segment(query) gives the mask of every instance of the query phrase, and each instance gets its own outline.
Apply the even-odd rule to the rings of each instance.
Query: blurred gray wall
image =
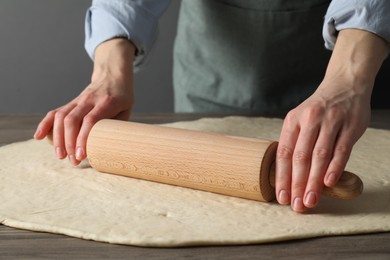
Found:
[[[20,114],[43,113],[62,105],[74,98],[88,85],[92,70],[92,63],[84,49],[84,20],[86,11],[92,0],[0,0],[0,114]],[[134,112],[169,112],[173,110],[172,84],[172,48],[176,30],[177,16],[180,0],[173,0],[170,7],[161,20],[159,36],[147,67],[136,75],[135,84],[136,103],[134,108]]]

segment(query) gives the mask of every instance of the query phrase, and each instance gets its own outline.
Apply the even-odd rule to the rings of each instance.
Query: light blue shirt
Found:
[[[85,47],[90,57],[94,59],[94,52],[96,47],[103,42],[116,37],[124,37],[130,39],[137,48],[137,53],[134,64],[136,66],[140,66],[148,54],[149,54],[155,40],[158,30],[158,20],[168,7],[171,0],[94,0],[87,12],[85,24]]]
[[[153,46],[158,30],[158,20],[168,7],[171,1],[166,0],[94,0],[87,12],[85,26],[85,47],[90,57],[93,59],[95,48],[103,42],[116,37],[123,37],[127,38],[133,42],[137,49],[137,55],[134,63],[135,67],[142,65]],[[337,36],[338,31],[349,28],[365,30],[376,34],[390,43],[390,1],[380,0],[333,0],[330,5],[324,19],[323,36],[326,48],[333,49]]]
[[[329,49],[333,49],[336,41],[338,31],[345,29],[362,29],[373,33],[381,37],[389,43],[390,41],[390,1],[386,0],[333,0],[328,8],[323,27],[323,35],[325,43],[325,47]]]

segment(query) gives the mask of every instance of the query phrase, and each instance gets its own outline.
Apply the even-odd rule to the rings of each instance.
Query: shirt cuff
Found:
[[[345,29],[360,29],[368,31],[377,35],[385,40],[389,43],[390,41],[390,1],[376,0],[351,0],[347,1],[343,0],[333,0],[330,5],[326,14],[323,29],[323,36],[325,43],[325,47],[328,49],[333,50],[337,37],[339,31]]]
[[[101,1],[95,0],[92,5],[87,11],[85,25],[85,48],[92,61],[94,58],[94,53],[97,46],[105,41],[118,37],[126,38],[132,41],[137,50],[136,56],[134,62],[134,66],[137,67],[141,66],[144,62],[154,43],[156,37],[158,26],[158,17],[145,7],[132,1]]]

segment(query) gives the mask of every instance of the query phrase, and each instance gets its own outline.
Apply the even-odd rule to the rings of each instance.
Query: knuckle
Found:
[[[98,117],[95,115],[93,114],[89,114],[85,116],[83,120],[83,124],[91,125],[95,124],[98,120]]]
[[[77,98],[76,103],[79,105],[83,105],[92,104],[94,103],[96,98],[96,94],[90,91],[86,90]]]
[[[350,150],[348,146],[347,145],[343,145],[343,144],[341,145],[337,145],[335,148],[335,153],[341,154],[343,156],[347,156],[349,154],[349,150]]]
[[[92,92],[88,91],[89,92],[85,92],[83,95],[83,99],[86,100],[90,100],[94,98],[95,96],[96,95]]]
[[[342,111],[337,107],[332,107],[328,109],[327,114],[328,118],[331,118],[329,119],[333,120],[341,118],[344,118],[340,115],[342,115]]]
[[[319,121],[322,117],[323,112],[323,108],[321,106],[316,105],[309,107],[305,112],[305,120],[308,127],[311,127]]]
[[[74,147],[74,143],[70,140],[66,140],[65,142],[65,146],[68,150],[68,148],[73,148]]]
[[[275,185],[276,183],[279,187],[279,189],[281,189],[286,186],[287,186],[286,183],[286,179],[284,175],[276,174],[275,175]]]
[[[73,123],[77,122],[77,117],[73,115],[69,114],[66,116],[65,115],[64,122],[66,124],[75,124]]]
[[[65,148],[67,152],[69,155],[73,155],[74,153],[75,147],[73,143],[66,142],[65,144]]]
[[[61,120],[65,118],[66,117],[66,113],[64,111],[60,110],[59,110],[55,112],[55,119],[57,120]]]
[[[293,152],[291,148],[285,145],[279,145],[276,156],[278,160],[289,159],[291,159]]]
[[[311,158],[310,159],[310,155],[306,152],[302,151],[297,151],[293,153],[295,154],[293,156],[294,160],[294,163],[301,164],[305,164],[309,163]]]
[[[48,112],[47,111],[46,117],[51,117],[55,115],[56,114],[56,110],[52,110]]]
[[[102,99],[102,105],[106,107],[109,106],[110,106],[116,103],[115,101],[115,97],[114,97],[111,95],[105,95]]]
[[[294,184],[293,182],[291,186],[292,190],[293,190],[297,193],[302,193],[302,195],[305,190],[306,188],[306,183],[302,182],[294,182]]]
[[[313,156],[317,157],[315,158],[326,160],[330,158],[331,156],[331,154],[329,150],[325,148],[319,148],[313,151]]]
[[[291,110],[286,116],[284,120],[284,123],[287,128],[292,128],[295,124],[296,121],[295,110]]]

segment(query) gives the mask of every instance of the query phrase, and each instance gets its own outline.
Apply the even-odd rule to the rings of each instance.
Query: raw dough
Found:
[[[260,243],[293,239],[332,235],[390,231],[390,131],[372,129],[368,129],[362,139],[356,144],[347,169],[360,175],[365,185],[364,195],[352,201],[337,201],[323,197],[320,206],[304,215],[295,213],[287,206],[281,206],[275,203],[263,203],[134,179],[107,174],[99,173],[89,167],[73,167],[66,161],[60,161],[55,158],[52,147],[46,142],[31,140],[6,146],[0,148],[0,222],[5,225],[18,228],[64,234],[76,237],[106,242],[132,245],[165,247],[195,245],[238,244]],[[173,126],[236,135],[277,139],[283,121],[276,119],[230,117],[222,119],[203,119],[198,121],[170,124]]]

